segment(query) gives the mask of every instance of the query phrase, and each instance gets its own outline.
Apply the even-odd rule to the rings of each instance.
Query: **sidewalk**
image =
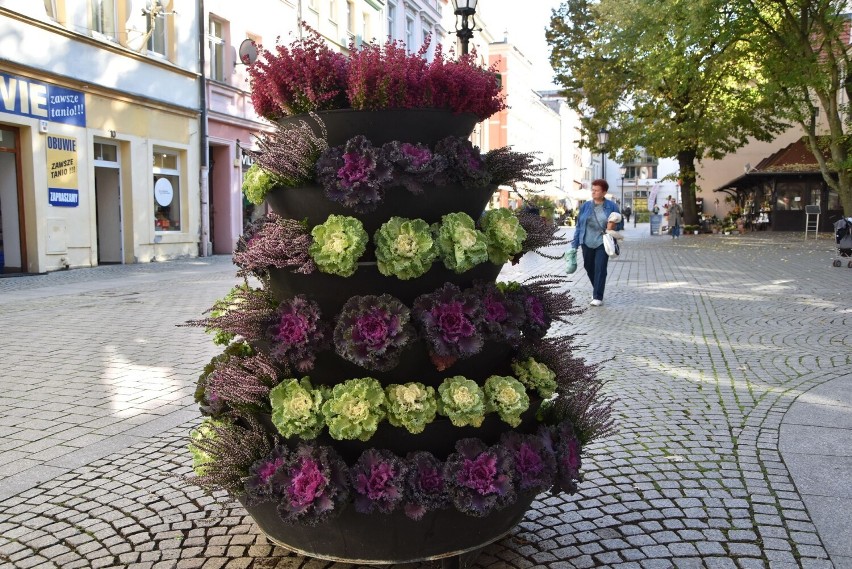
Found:
[[[831,267],[834,240],[803,241],[801,235],[761,233],[742,236],[650,236],[647,223],[627,227],[622,256],[611,262],[604,307],[587,309],[566,331],[577,335],[586,359],[602,363],[620,429],[614,436],[591,446],[584,457],[585,480],[576,496],[540,496],[522,523],[507,537],[483,550],[473,565],[480,568],[559,569],[575,567],[852,568],[852,394],[852,310],[849,299],[852,269]],[[0,383],[0,569],[38,567],[217,568],[349,568],[353,565],[306,559],[269,543],[237,504],[179,481],[190,470],[185,435],[200,418],[192,401],[195,379],[216,349],[201,330],[174,325],[201,314],[236,281],[228,258],[75,270],[0,281],[0,351],[4,370]],[[563,274],[563,262],[530,255],[500,277],[518,280],[541,273]],[[580,305],[587,305],[592,290],[581,268],[567,287]],[[406,568],[437,568],[439,563],[420,563]]]

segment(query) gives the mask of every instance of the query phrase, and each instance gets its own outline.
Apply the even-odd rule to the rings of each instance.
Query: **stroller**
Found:
[[[834,225],[837,250],[837,257],[833,263],[833,267],[841,267],[843,263],[843,258],[852,258],[852,217],[840,218]],[[848,260],[847,268],[852,268],[852,260]]]

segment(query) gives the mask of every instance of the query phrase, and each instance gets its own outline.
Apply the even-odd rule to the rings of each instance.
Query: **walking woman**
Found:
[[[668,209],[670,233],[671,233],[673,239],[677,239],[681,234],[681,228],[683,217],[683,210],[680,204],[676,203],[678,202],[673,197]]]
[[[607,180],[597,179],[592,182],[591,190],[592,201],[585,202],[580,208],[571,247],[576,249],[582,246],[583,264],[593,288],[593,297],[590,306],[602,306],[607,275],[608,256],[603,245],[603,235],[607,229],[622,230],[624,225],[623,219],[617,224],[607,221],[610,214],[614,212],[620,213],[618,206],[612,201],[605,198],[609,186]]]

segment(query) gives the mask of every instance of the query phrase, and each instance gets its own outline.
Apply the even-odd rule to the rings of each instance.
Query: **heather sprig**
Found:
[[[437,255],[437,249],[429,225],[421,219],[409,219],[393,216],[375,232],[374,241],[376,248],[377,267],[380,273],[387,276],[393,275],[402,280],[406,280],[419,277],[428,271]]]
[[[398,364],[401,351],[415,338],[415,331],[410,321],[410,311],[401,301],[387,294],[378,295],[352,296],[343,307],[338,317],[334,332],[334,344],[337,353],[343,358],[367,369],[379,371],[388,371]]]
[[[406,428],[411,434],[418,434],[424,431],[425,426],[434,420],[437,408],[434,388],[418,382],[410,382],[405,384],[392,384],[385,387],[387,415],[389,421],[392,425]]]
[[[580,471],[582,464],[581,458],[582,444],[576,433],[570,420],[564,420],[552,427],[540,429],[541,438],[545,446],[556,456],[557,474],[553,488],[554,492],[564,492],[570,494],[576,493],[578,489],[578,483],[583,480]]]
[[[461,185],[465,188],[479,188],[487,186],[491,181],[491,175],[486,168],[482,156],[478,147],[473,146],[469,139],[462,137],[451,136],[441,140],[436,144],[434,152],[444,157],[447,161],[448,166],[440,176],[440,180],[442,184],[452,183]]]
[[[271,212],[252,223],[243,235],[239,238],[232,260],[240,269],[237,274],[240,278],[250,274],[260,277],[264,277],[269,268],[288,268],[296,273],[309,274],[316,270],[316,266],[309,253],[312,240],[305,223],[283,217]]]
[[[428,512],[446,508],[451,504],[446,488],[442,473],[443,463],[430,453],[425,451],[418,451],[407,455],[408,469],[406,479],[406,498],[403,506],[405,514],[412,520],[420,520]]]
[[[545,162],[537,161],[537,152],[531,152],[525,153],[512,151],[508,146],[491,150],[484,155],[485,168],[491,173],[493,184],[514,186],[521,182],[537,186],[542,186],[552,181],[555,171],[552,162]]]
[[[457,359],[469,357],[479,352],[483,344],[483,337],[479,330],[482,319],[480,301],[472,294],[464,294],[458,287],[451,283],[445,283],[443,287],[431,293],[424,294],[415,299],[412,311],[414,318],[421,330],[429,347],[431,355],[439,370],[445,369]]]
[[[456,60],[451,59],[445,55],[442,46],[438,44],[427,70],[428,88],[431,95],[431,107],[452,109],[455,113],[474,113],[481,121],[508,107],[497,80],[497,67],[483,68],[477,64],[477,55],[475,51],[460,57]]]
[[[408,52],[414,46],[406,46],[402,40],[389,40],[383,45],[367,42],[363,43],[359,48],[351,43],[348,70],[347,94],[351,108],[362,110],[392,109],[399,108],[417,108],[428,106],[429,93],[426,73],[428,66],[425,56],[429,46],[428,40],[417,52]]]
[[[476,229],[474,220],[467,214],[462,212],[443,214],[441,222],[432,229],[435,234],[438,253],[446,268],[457,273],[462,273],[488,260],[488,247],[485,234]]]
[[[306,32],[305,37],[296,40],[287,45],[276,44],[274,52],[260,47],[257,61],[248,67],[251,82],[252,100],[255,110],[259,115],[271,120],[285,116],[321,110],[347,107],[346,91],[348,64],[346,56],[331,49],[320,34],[303,23],[302,26]]]
[[[314,439],[320,432],[324,425],[321,409],[323,401],[321,391],[313,388],[308,377],[304,377],[300,380],[293,378],[286,379],[269,391],[269,400],[272,412],[271,419],[279,433],[286,438],[299,437],[303,439]]]
[[[407,470],[405,462],[390,451],[370,448],[364,451],[350,470],[350,476],[354,497],[355,510],[360,513],[365,514],[376,512],[387,514],[393,512],[403,503]]]
[[[471,426],[479,427],[484,420],[486,411],[486,402],[485,395],[481,387],[474,381],[461,376],[454,376],[445,379],[438,388],[437,409],[438,413],[449,418],[452,424],[457,427]]]
[[[321,154],[316,163],[316,179],[323,186],[326,196],[331,200],[337,202],[359,213],[366,213],[375,210],[383,198],[385,190],[392,178],[392,168],[382,154],[379,148],[374,147],[362,134],[349,139],[344,145],[330,148]]]
[[[516,295],[507,295],[492,282],[485,282],[481,281],[475,283],[471,293],[480,299],[482,314],[483,334],[486,339],[505,342],[513,347],[517,347],[523,338],[521,332],[526,320],[526,316],[523,304]]]
[[[516,500],[516,492],[513,480],[514,462],[511,454],[505,447],[498,445],[488,447],[479,439],[468,438],[456,441],[456,452],[450,455],[444,465],[444,480],[453,503],[459,511],[475,517],[483,517],[495,510],[502,508]]]
[[[365,251],[368,237],[361,221],[354,217],[330,215],[325,222],[314,227],[311,231],[313,241],[308,249],[311,257],[321,272],[333,274],[345,277],[351,276],[356,270],[358,260]]]
[[[194,483],[209,489],[218,486],[235,495],[243,493],[243,481],[256,461],[269,455],[274,445],[273,439],[251,415],[241,418],[245,426],[232,422],[207,419],[191,433],[190,451],[200,457],[196,471],[197,476],[189,479]]]
[[[488,258],[493,264],[502,265],[522,251],[524,241],[527,237],[527,233],[520,224],[517,218],[510,210],[503,208],[487,210],[479,222],[486,241]]]
[[[325,348],[329,341],[327,327],[321,320],[319,306],[304,295],[298,295],[280,303],[275,312],[268,330],[271,341],[270,355],[277,361],[287,366],[293,365],[296,370],[303,373],[312,369],[317,352]]]
[[[200,409],[203,415],[217,416],[228,410],[225,402],[212,392],[208,392],[208,386],[212,375],[216,368],[224,364],[233,358],[242,359],[255,353],[248,343],[241,341],[229,344],[221,354],[214,356],[204,368],[197,382],[194,397],[195,401],[200,404]]]
[[[429,148],[422,144],[416,144],[394,141],[383,144],[382,154],[393,167],[393,175],[392,186],[402,186],[412,193],[418,195],[423,193],[423,184],[428,184],[434,182],[437,176],[441,175],[447,167],[447,161],[444,156],[432,152]]]
[[[513,263],[517,262],[523,254],[532,251],[541,256],[550,259],[561,259],[563,252],[556,254],[545,253],[541,250],[547,247],[566,247],[570,243],[569,239],[557,235],[559,228],[552,222],[545,219],[539,214],[521,210],[516,215],[522,228],[527,233],[520,253],[513,258]]]
[[[522,288],[528,296],[539,298],[545,312],[553,319],[568,325],[570,316],[576,316],[583,313],[583,309],[575,305],[573,297],[565,291],[568,280],[566,276],[554,275],[539,275],[525,279]]]
[[[240,337],[250,342],[259,340],[265,337],[270,324],[274,321],[276,301],[267,291],[250,287],[247,283],[233,288],[230,295],[229,309],[203,319],[187,321],[186,326],[198,326],[210,329],[214,329]],[[216,310],[216,305],[207,312]]]
[[[268,411],[269,407],[268,398],[271,387],[277,383],[279,370],[267,356],[261,353],[257,353],[246,357],[232,357],[217,364],[207,380],[206,392],[208,399],[224,402],[231,408],[248,407]]]
[[[350,379],[335,385],[327,396],[322,406],[322,411],[331,437],[337,440],[350,440],[357,439],[363,441],[369,440],[376,431],[381,420],[385,419],[385,394],[381,385],[375,378],[364,378]]]
[[[485,395],[486,411],[496,411],[502,420],[511,426],[517,428],[521,423],[521,416],[529,407],[530,401],[524,385],[514,377],[493,375],[487,378],[483,390]]]
[[[305,120],[300,120],[284,125],[276,123],[272,131],[264,132],[257,136],[258,151],[245,150],[245,153],[253,157],[258,165],[268,172],[275,175],[276,186],[287,187],[296,187],[304,185],[312,181],[315,175],[315,165],[319,156],[328,149],[325,125],[319,117],[312,113],[311,117],[319,126],[322,135],[318,136]]]
[[[290,454],[284,466],[278,469],[272,478],[273,493],[278,504],[278,513],[285,523],[315,526],[338,514],[350,498],[350,484],[348,467],[332,447],[313,444],[300,444],[296,450]]]

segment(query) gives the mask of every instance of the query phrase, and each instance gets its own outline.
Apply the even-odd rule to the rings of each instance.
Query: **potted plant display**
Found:
[[[244,281],[193,324],[205,327],[224,350],[202,371],[196,395],[205,419],[190,435],[197,484],[224,489],[242,502],[263,532],[275,543],[309,556],[353,563],[399,563],[455,556],[500,539],[522,519],[536,495],[545,492],[575,492],[580,482],[583,446],[612,430],[611,411],[593,367],[576,354],[571,335],[551,336],[551,326],[579,315],[560,277],[540,276],[521,282],[497,282],[500,267],[559,242],[554,224],[535,214],[484,208],[496,186],[543,182],[552,171],[532,155],[502,148],[483,153],[467,139],[475,123],[506,107],[491,69],[477,67],[473,56],[450,59],[438,46],[432,62],[394,42],[356,47],[346,56],[331,51],[313,31],[304,39],[264,51],[250,67],[255,109],[277,125],[271,132],[258,135],[258,149],[243,190],[252,202],[267,201],[275,211],[251,225],[237,245],[233,259]]]

